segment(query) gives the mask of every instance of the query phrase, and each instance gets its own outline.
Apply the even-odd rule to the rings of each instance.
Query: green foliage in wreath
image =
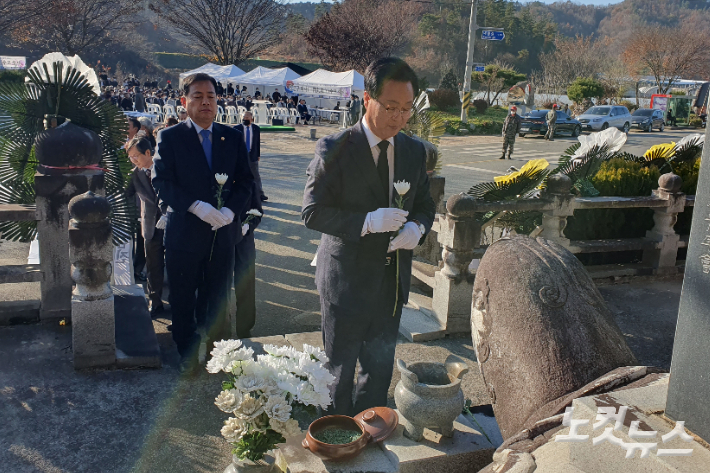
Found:
[[[271,429],[267,429],[266,432],[252,432],[245,435],[242,438],[236,445],[232,452],[241,460],[248,459],[254,462],[261,460],[268,451],[274,448],[276,444],[286,442],[285,438],[279,433]]]
[[[134,199],[128,199],[124,193],[132,166],[125,152],[121,148],[127,132],[127,122],[123,113],[115,106],[97,96],[85,76],[71,66],[64,69],[62,62],[54,62],[51,73],[46,64],[29,68],[27,83],[0,82],[0,204],[35,204],[34,176],[38,163],[34,154],[34,146],[37,135],[44,130],[44,116],[48,114],[60,115],[70,120],[73,124],[96,132],[103,144],[103,151],[99,165],[109,170],[105,175],[106,196],[111,205],[111,219],[114,243],[123,243],[132,237],[136,223],[136,211]],[[36,222],[0,222],[0,231],[4,239],[26,241],[32,240],[37,233]]]

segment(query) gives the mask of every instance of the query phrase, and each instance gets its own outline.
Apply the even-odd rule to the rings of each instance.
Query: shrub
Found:
[[[585,99],[600,97],[604,94],[604,88],[602,83],[592,78],[577,78],[567,89],[567,96],[576,103],[580,103]]]
[[[488,102],[485,100],[481,99],[477,99],[473,101],[473,105],[478,113],[481,114],[485,113],[488,107]]]
[[[698,128],[702,126],[702,119],[694,114],[691,113],[689,116],[689,125]]]
[[[632,113],[638,108],[640,107],[633,102],[628,100],[624,100],[619,102],[619,105],[624,106]]]
[[[450,107],[460,106],[460,99],[458,93],[454,91],[447,89],[438,89],[432,92],[429,92],[429,98],[433,106],[440,110],[444,110]]]
[[[8,71],[0,71],[0,83],[24,83],[25,71],[12,71],[6,70]]]
[[[438,89],[445,89],[453,91],[458,93],[458,81],[453,69],[449,69],[446,73],[442,78]]]
[[[692,161],[673,164],[673,172],[682,178],[683,184],[680,190],[687,195],[695,195],[696,193],[701,159],[699,158]],[[674,228],[679,235],[689,235],[694,207],[686,207],[684,212],[678,214],[678,218]]]
[[[573,217],[569,218],[565,233],[568,238],[575,240],[630,238],[643,237],[654,225],[652,209],[644,208],[637,209],[608,209],[576,210]],[[643,167],[639,164],[618,159],[613,159],[602,164],[600,170],[591,180],[596,189],[600,192],[600,196],[617,196],[621,197],[644,196],[650,196],[652,190],[658,187],[659,171],[655,166]],[[585,255],[585,264],[603,264],[613,262],[603,255]]]

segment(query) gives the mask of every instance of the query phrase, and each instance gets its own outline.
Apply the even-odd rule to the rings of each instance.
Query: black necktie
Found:
[[[384,140],[377,144],[380,150],[377,166],[378,173],[383,189],[385,193],[385,197],[389,206],[389,168],[387,156],[387,152],[389,144],[388,140]]]

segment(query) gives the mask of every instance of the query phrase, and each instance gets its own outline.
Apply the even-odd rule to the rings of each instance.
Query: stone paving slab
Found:
[[[303,345],[306,344],[323,349],[322,335],[320,331],[316,332],[294,333],[285,335],[286,340],[295,348],[299,351],[303,349]]]

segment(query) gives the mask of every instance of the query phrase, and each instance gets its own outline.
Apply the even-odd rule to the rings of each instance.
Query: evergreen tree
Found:
[[[442,79],[439,85],[440,89],[452,90],[453,91],[458,92],[458,81],[453,69],[449,69]]]

